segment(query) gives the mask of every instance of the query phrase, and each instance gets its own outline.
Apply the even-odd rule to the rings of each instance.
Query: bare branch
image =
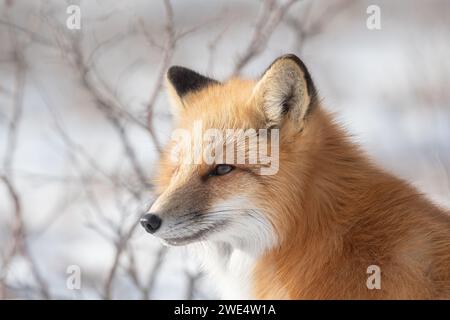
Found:
[[[163,48],[162,58],[159,70],[156,77],[156,82],[150,95],[149,101],[146,107],[147,115],[147,126],[152,133],[153,131],[153,136],[156,136],[153,130],[153,113],[156,101],[161,91],[165,77],[165,73],[169,66],[172,58],[176,43],[176,37],[174,25],[174,18],[173,9],[171,4],[169,0],[163,0],[166,14],[166,24],[165,29],[166,39]],[[158,151],[161,152],[161,146],[158,144],[156,144]],[[148,41],[151,41],[151,38],[148,38]]]
[[[232,75],[236,75],[240,74],[242,70],[252,59],[256,57],[265,49],[270,38],[273,33],[286,14],[289,9],[297,0],[289,0],[284,4],[277,6],[276,1],[274,0],[266,0],[263,4],[263,8],[259,18],[255,26],[253,35],[246,50],[239,56],[235,65]]]
[[[201,271],[194,272],[186,271],[187,281],[187,285],[186,290],[185,299],[189,300],[193,300],[195,296],[196,286],[198,281],[202,278],[203,274]]]
[[[160,247],[157,253],[155,262],[151,270],[151,272],[146,288],[146,294],[145,298],[147,298],[148,299],[150,294],[154,288],[157,277],[163,262],[166,254],[167,254],[168,248],[164,246],[165,247]]]
[[[111,299],[113,296],[112,288],[113,290],[113,281],[120,264],[120,260],[127,247],[127,243],[131,238],[139,223],[137,221],[123,234],[118,234],[119,238],[115,241],[115,251],[114,258],[106,277],[103,288],[103,297],[106,299]]]
[[[48,287],[41,274],[37,266],[35,261],[30,252],[26,240],[26,235],[27,233],[22,214],[22,207],[20,198],[16,189],[9,178],[5,176],[1,176],[0,178],[4,183],[13,202],[14,206],[14,223],[12,229],[12,244],[4,259],[0,277],[0,296],[6,296],[5,287],[6,276],[7,276],[9,266],[14,256],[18,254],[22,255],[28,262],[34,277],[38,285],[41,294],[44,299],[50,299],[50,295]]]
[[[353,2],[350,0],[342,0],[340,1],[334,2],[324,10],[322,12],[319,16],[315,17],[313,15],[313,1],[309,2],[302,15],[300,18],[289,15],[285,18],[287,25],[291,27],[296,35],[296,45],[297,51],[301,51],[306,41],[321,33],[342,11],[348,8]]]
[[[37,33],[24,27],[20,26],[9,21],[1,20],[0,18],[0,25],[6,26],[8,28],[12,28],[28,36],[29,36],[30,40],[49,47],[56,47],[54,43],[49,39],[48,39]]]
[[[6,148],[5,156],[3,166],[4,174],[0,178],[6,187],[13,204],[14,210],[11,238],[11,244],[4,256],[3,264],[0,273],[0,296],[6,296],[6,280],[11,262],[16,255],[20,255],[24,257],[30,266],[33,275],[39,287],[40,292],[43,298],[49,299],[50,295],[47,285],[40,273],[36,263],[29,250],[26,238],[26,228],[23,217],[21,199],[13,181],[12,164],[13,164],[15,152],[17,148],[17,139],[19,131],[19,125],[22,119],[23,111],[23,105],[25,86],[25,73],[26,63],[22,54],[23,48],[18,42],[16,35],[17,30],[10,25],[9,29],[11,42],[13,49],[13,56],[16,69],[15,76],[16,76],[14,97],[13,102],[13,115],[8,128]]]

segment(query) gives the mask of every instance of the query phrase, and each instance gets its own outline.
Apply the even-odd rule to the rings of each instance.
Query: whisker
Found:
[[[241,215],[244,214],[249,216],[258,221],[262,221],[260,215],[256,214],[258,209],[250,208],[229,208],[223,208],[219,210],[207,211],[196,211],[184,214],[177,217],[177,221],[171,226],[170,231],[171,235],[177,233],[181,236],[195,232],[199,232],[219,227],[228,221],[233,220],[229,213],[234,212]]]

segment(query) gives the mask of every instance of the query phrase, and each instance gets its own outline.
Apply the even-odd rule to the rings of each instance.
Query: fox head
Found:
[[[309,119],[314,112],[317,104],[316,91],[309,73],[302,61],[294,55],[284,55],[275,60],[258,80],[231,79],[223,83],[182,67],[174,66],[167,71],[167,84],[176,126],[176,133],[166,147],[161,158],[156,181],[157,198],[148,213],[142,217],[141,223],[146,230],[170,245],[183,245],[195,242],[210,241],[223,242],[244,250],[260,251],[273,246],[279,241],[284,227],[290,223],[289,210],[300,205],[292,202],[301,187],[301,166],[308,166],[308,162],[302,162],[302,154],[313,142],[306,139]],[[265,158],[261,150],[268,151]],[[252,161],[252,154],[257,156]]]

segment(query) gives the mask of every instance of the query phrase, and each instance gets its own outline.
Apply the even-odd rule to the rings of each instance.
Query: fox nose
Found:
[[[145,214],[140,220],[141,225],[143,226],[146,231],[152,234],[158,230],[162,222],[161,218],[157,215],[153,214]]]

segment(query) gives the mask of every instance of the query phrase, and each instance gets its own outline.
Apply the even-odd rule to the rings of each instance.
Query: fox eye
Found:
[[[212,176],[221,176],[227,174],[233,170],[234,168],[233,166],[224,164],[219,164],[211,171],[209,175]]]

